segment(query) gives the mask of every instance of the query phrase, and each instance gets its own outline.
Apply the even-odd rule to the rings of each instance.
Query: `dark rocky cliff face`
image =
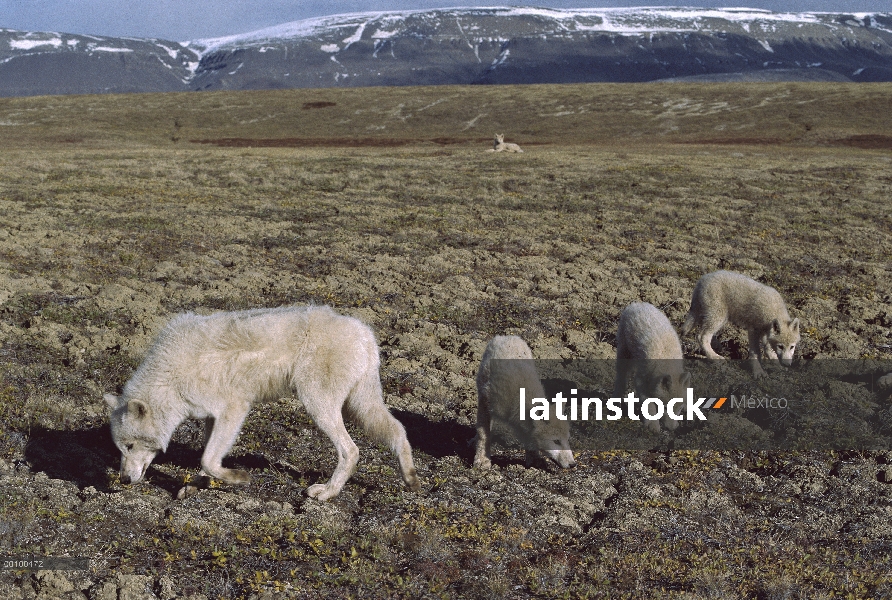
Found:
[[[597,82],[641,82],[665,79],[722,80],[791,80],[892,81],[892,14],[782,14],[751,10],[640,9],[567,11],[532,9],[463,9],[397,13],[371,13],[336,16],[292,23],[242,35],[184,43],[0,30],[0,95],[325,87],[354,87],[388,85],[491,84]]]

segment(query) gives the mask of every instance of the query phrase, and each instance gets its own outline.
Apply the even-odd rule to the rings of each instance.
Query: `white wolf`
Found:
[[[339,315],[328,307],[308,306],[226,312],[205,316],[187,313],[176,316],[159,334],[142,363],[127,383],[121,397],[107,394],[113,440],[122,453],[121,480],[126,483],[140,480],[156,454],[165,450],[176,427],[186,418],[206,418],[204,452],[201,460],[202,472],[231,484],[249,483],[250,477],[246,471],[222,468],[221,462],[234,443],[253,402],[293,393],[301,400],[316,426],[331,439],[338,453],[338,463],[329,482],[308,487],[307,495],[323,501],[337,495],[356,468],[359,452],[344,426],[343,415],[358,422],[373,439],[387,444],[397,456],[403,480],[408,488],[416,491],[420,487],[405,430],[384,405],[379,374],[379,350],[372,330],[357,319]]]
[[[538,454],[555,462],[563,468],[575,467],[575,461],[569,445],[569,421],[553,418],[542,420],[519,420],[519,388],[524,387],[527,398],[544,398],[545,394],[528,345],[518,336],[496,336],[487,344],[477,375],[478,402],[476,448],[474,467],[490,468],[491,425],[493,419],[507,426],[526,450],[526,461],[529,466]]]
[[[798,318],[791,319],[783,300],[777,291],[742,274],[721,270],[701,276],[694,289],[690,308],[681,331],[685,336],[696,326],[700,328],[699,341],[702,351],[708,358],[717,359],[723,358],[712,349],[711,341],[716,332],[728,322],[747,329],[749,341],[749,357],[755,377],[766,374],[758,361],[763,347],[771,360],[777,360],[786,365],[791,365],[796,345],[800,339],[800,322]]]
[[[508,143],[504,142],[504,134],[495,134],[493,144],[493,148],[488,150],[491,152],[506,152],[523,153],[523,151],[517,143]]]
[[[677,334],[665,314],[650,303],[633,302],[624,309],[620,316],[617,335],[617,373],[613,393],[618,397],[625,395],[629,374],[634,372],[634,388],[637,396],[642,400],[649,398],[658,398],[665,402],[673,398],[684,397],[691,380],[690,374],[684,370],[682,348]],[[668,429],[675,429],[678,423],[667,415],[661,420]],[[647,427],[659,432],[659,420],[646,420]]]

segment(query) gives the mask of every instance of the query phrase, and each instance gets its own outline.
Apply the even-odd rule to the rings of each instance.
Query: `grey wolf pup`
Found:
[[[491,467],[491,426],[493,419],[505,425],[526,449],[526,461],[529,466],[540,456],[551,460],[563,468],[575,467],[575,461],[569,443],[569,421],[553,417],[545,420],[519,419],[519,388],[524,387],[527,398],[544,398],[545,394],[528,345],[518,336],[496,336],[487,345],[477,374],[478,404],[476,446],[474,466],[485,469]]]
[[[677,333],[664,313],[650,303],[634,302],[627,306],[620,315],[617,336],[617,373],[613,393],[618,397],[624,396],[630,372],[634,372],[634,390],[640,399],[659,398],[665,402],[672,398],[684,397],[691,380],[690,373],[684,371],[682,348]],[[675,429],[679,424],[668,416],[664,416],[662,422],[667,429]],[[646,420],[646,426],[658,432],[660,427],[658,420]]]
[[[766,374],[758,361],[763,347],[768,358],[789,366],[792,362],[795,348],[800,339],[800,322],[798,318],[791,319],[783,300],[776,290],[739,273],[722,270],[701,276],[694,289],[690,308],[681,331],[685,336],[696,326],[701,330],[698,339],[703,353],[710,359],[722,359],[711,347],[712,337],[728,322],[746,329],[749,337],[749,357],[754,376],[760,377]]]
[[[379,350],[372,330],[358,320],[337,314],[328,307],[311,306],[225,312],[204,316],[188,313],[175,316],[158,335],[143,361],[124,388],[122,396],[104,395],[110,410],[111,435],[122,454],[120,471],[122,483],[139,481],[158,452],[165,451],[176,427],[187,418],[205,419],[205,449],[201,460],[202,472],[231,484],[247,484],[251,478],[246,471],[222,468],[221,461],[230,450],[253,403],[294,393],[302,402],[316,426],[330,438],[337,450],[338,462],[329,483],[312,485],[305,491],[311,497],[324,501],[337,495],[356,468],[359,452],[344,426],[343,415],[359,423],[374,440],[387,444],[398,458],[402,478],[409,489],[418,490],[420,485],[404,429],[384,405],[379,373]]]

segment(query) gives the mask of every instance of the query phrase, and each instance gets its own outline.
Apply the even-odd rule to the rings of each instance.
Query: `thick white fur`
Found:
[[[316,426],[330,438],[338,453],[338,464],[329,483],[309,486],[307,494],[322,501],[337,495],[354,471],[358,460],[358,449],[345,428],[343,414],[359,423],[373,439],[387,444],[398,458],[402,476],[406,486],[415,491],[420,486],[404,429],[384,405],[379,375],[379,350],[372,330],[356,319],[336,314],[331,308],[310,306],[226,312],[205,316],[188,313],[175,316],[157,337],[144,360],[128,382],[121,397],[107,394],[113,440],[122,453],[121,478],[123,482],[140,480],[157,452],[165,450],[176,427],[186,418],[206,418],[205,449],[201,460],[202,472],[231,484],[246,483],[251,479],[248,472],[222,468],[221,461],[230,450],[253,403],[294,393],[303,403]]]
[[[504,142],[504,134],[496,134],[494,137],[493,148],[488,150],[491,152],[506,152],[523,153],[523,151],[517,143],[508,143]]]
[[[629,374],[634,372],[634,387],[636,395],[642,400],[649,398],[658,398],[665,402],[673,398],[684,397],[690,382],[690,373],[684,371],[681,343],[675,330],[664,313],[650,303],[634,302],[627,306],[620,315],[617,336],[617,372],[614,393],[617,398],[625,395]],[[661,421],[669,429],[675,429],[678,423],[665,415]],[[659,432],[659,420],[644,420],[649,428]]]
[[[575,461],[569,443],[569,421],[556,419],[553,414],[549,420],[519,419],[519,388],[524,387],[528,404],[531,398],[544,398],[545,394],[528,345],[518,336],[496,336],[487,344],[477,375],[478,403],[475,467],[486,468],[491,467],[491,424],[493,419],[507,426],[518,440],[526,449],[527,464],[531,464],[538,454],[553,461],[564,468],[575,466]]]
[[[763,347],[770,360],[777,360],[786,365],[791,364],[796,346],[800,339],[800,320],[790,318],[784,301],[776,290],[739,273],[721,270],[701,276],[695,287],[690,307],[681,331],[685,336],[696,326],[701,330],[698,339],[703,352],[708,358],[722,359],[711,347],[712,337],[728,322],[746,329],[749,337],[749,354],[754,376],[759,377],[766,374],[758,361]]]

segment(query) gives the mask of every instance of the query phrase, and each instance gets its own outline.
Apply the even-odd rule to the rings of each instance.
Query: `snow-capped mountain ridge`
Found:
[[[38,93],[71,93],[393,85],[594,82],[646,81],[683,78],[711,81],[737,78],[764,80],[892,81],[892,13],[780,13],[748,8],[706,9],[656,7],[570,10],[506,7],[349,13],[292,22],[241,34],[186,42],[0,30],[0,95],[26,95]]]
[[[384,31],[385,24],[392,26],[410,17],[424,17],[444,19],[477,18],[483,16],[506,17],[537,17],[551,21],[556,25],[548,32],[598,32],[637,35],[661,32],[713,32],[727,30],[709,22],[718,20],[752,30],[753,25],[758,25],[764,30],[779,24],[805,24],[839,26],[838,18],[844,15],[851,26],[872,27],[892,33],[892,23],[888,27],[876,26],[876,17],[890,15],[881,13],[779,13],[761,9],[739,8],[714,9],[653,7],[581,9],[566,10],[537,8],[508,7],[504,8],[467,8],[351,13],[295,21],[241,34],[197,40],[187,43],[194,48],[201,48],[203,53],[225,48],[254,46],[276,40],[280,41],[323,34],[332,29],[356,27],[356,42],[369,27],[380,26],[370,37],[382,39],[393,36],[393,31]]]

